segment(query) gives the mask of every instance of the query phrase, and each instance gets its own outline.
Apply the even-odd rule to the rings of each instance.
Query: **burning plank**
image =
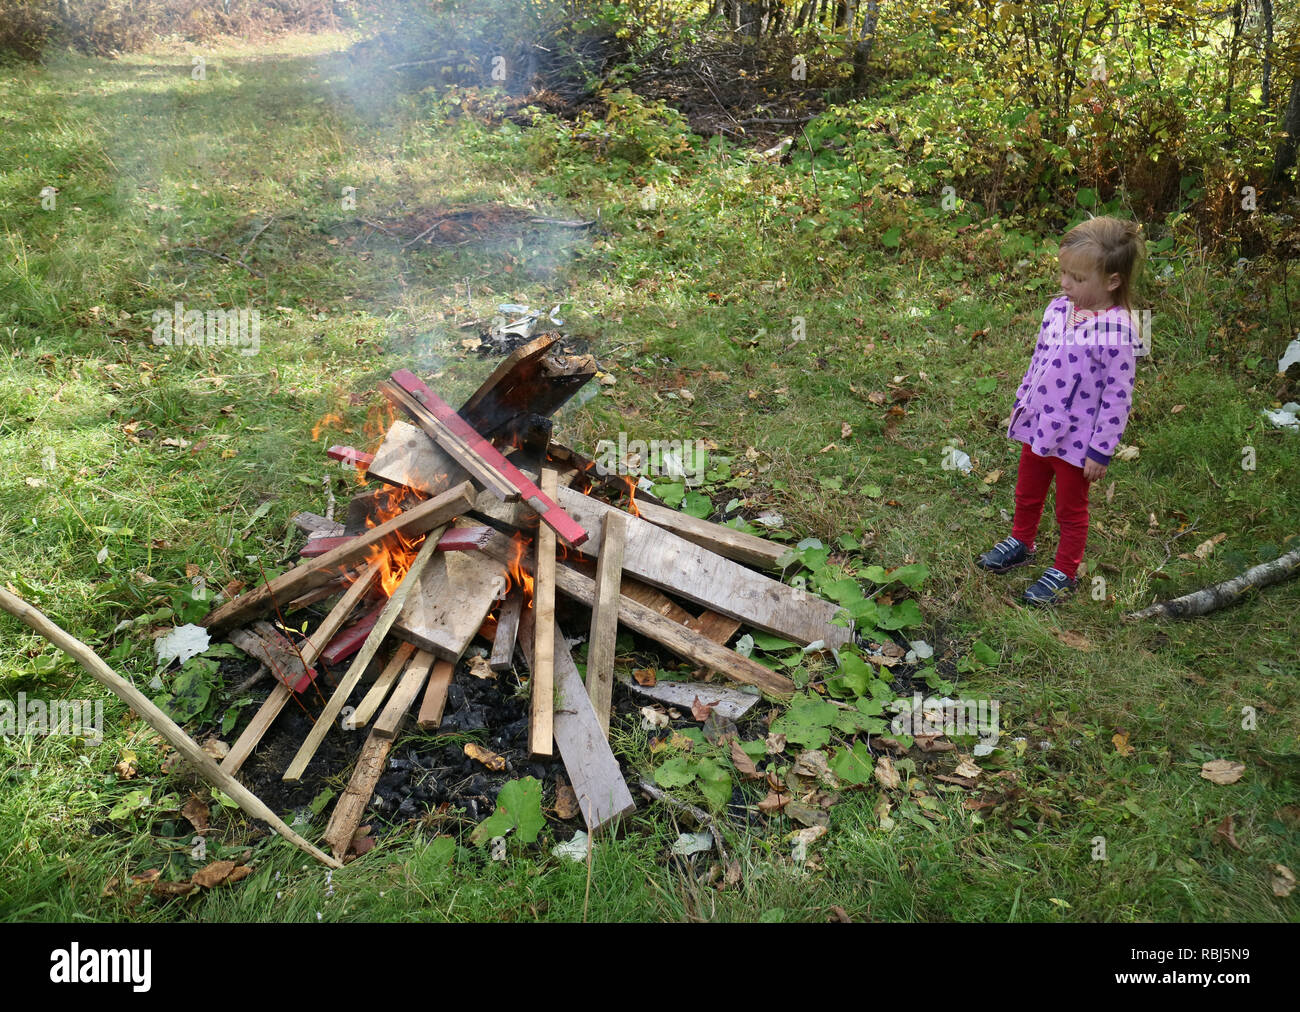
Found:
[[[499,672],[508,670],[512,665],[521,611],[524,603],[522,588],[515,588],[508,592],[498,611],[497,622],[489,664],[492,670]]]
[[[443,525],[469,508],[474,496],[472,484],[465,483],[398,515],[323,556],[313,559],[217,608],[203,621],[211,633],[216,634],[245,623],[254,616],[270,609],[276,601],[287,601],[334,579],[338,568],[356,564],[366,558],[386,538],[399,535],[412,538]]]
[[[420,577],[418,592],[412,595],[393,627],[393,633],[442,659],[454,662],[462,656],[506,586],[506,571],[499,561],[482,557],[479,553],[439,553]]]
[[[555,680],[559,699],[554,716],[554,739],[590,833],[636,808],[617,762],[601,729],[580,675],[562,638],[557,637],[555,656]],[[520,622],[520,642],[531,668],[533,633],[533,610],[526,609]]]
[[[509,431],[518,419],[528,415],[549,416],[596,375],[596,362],[589,356],[558,356],[550,354],[560,335],[550,334],[538,338],[521,347],[501,362],[462,407],[459,413],[473,428],[494,439],[503,434],[511,442],[515,434]]]

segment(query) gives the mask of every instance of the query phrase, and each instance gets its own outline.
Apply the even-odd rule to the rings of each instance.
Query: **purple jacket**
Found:
[[[1120,307],[1097,313],[1073,327],[1069,325],[1070,301],[1063,295],[1048,303],[1031,363],[1017,392],[1007,436],[1028,445],[1039,456],[1061,458],[1080,468],[1087,457],[1107,466],[1125,429],[1131,405],[1135,374],[1135,331],[1129,314]]]

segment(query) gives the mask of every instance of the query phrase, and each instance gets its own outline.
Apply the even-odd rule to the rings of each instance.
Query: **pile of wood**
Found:
[[[384,488],[354,499],[345,525],[304,513],[295,520],[310,533],[301,565],[217,607],[204,621],[212,635],[224,634],[275,673],[276,686],[221,763],[224,772],[237,772],[295,694],[324,700],[324,707],[282,778],[298,782],[326,735],[369,728],[348,788],[337,803],[324,838],[338,858],[346,854],[403,722],[412,716],[425,731],[439,726],[456,664],[480,634],[491,643],[490,666],[498,672],[511,669],[519,647],[530,675],[529,750],[541,758],[559,753],[590,832],[634,809],[634,802],[609,745],[615,640],[620,624],[701,668],[781,698],[794,691],[789,680],[726,646],[744,624],[799,643],[832,649],[852,640],[852,627],[835,623],[837,606],[768,575],[785,547],[671,510],[642,493],[626,478],[598,475],[592,461],[552,440],[551,414],[596,374],[592,358],[558,354],[555,334],[528,343],[504,360],[460,410],[452,409],[412,373],[399,369],[380,389],[411,422],[395,420],[375,453],[334,446],[329,455],[357,466]],[[586,679],[581,677],[554,617],[557,592],[591,609]],[[338,598],[306,640],[295,645],[265,619],[332,597]],[[346,662],[347,670],[327,694],[319,665]],[[360,692],[363,676],[386,646],[392,651],[372,684]],[[628,503],[625,509],[589,494],[597,490]]]

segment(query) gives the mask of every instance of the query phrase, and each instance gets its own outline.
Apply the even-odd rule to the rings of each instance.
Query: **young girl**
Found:
[[[1047,307],[1032,360],[1016,395],[1007,436],[1023,443],[1015,492],[1016,504],[1012,534],[978,559],[979,567],[999,574],[1030,563],[1036,555],[1035,539],[1049,485],[1056,478],[1055,512],[1061,535],[1053,564],[1024,594],[1029,603],[1051,605],[1077,588],[1076,571],[1082,559],[1089,526],[1088,501],[1089,485],[1103,477],[1125,428],[1131,406],[1136,353],[1143,354],[1131,308],[1132,284],[1145,251],[1138,224],[1101,216],[1076,225],[1062,240],[1059,253],[1061,291]]]

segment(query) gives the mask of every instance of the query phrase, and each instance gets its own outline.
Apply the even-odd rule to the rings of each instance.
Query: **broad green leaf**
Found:
[[[683,755],[679,755],[667,761],[655,771],[655,780],[658,785],[667,789],[671,789],[685,786],[695,779],[696,773],[688,757]]]
[[[723,808],[731,800],[732,784],[730,773],[725,767],[706,756],[695,761],[695,769],[699,779],[699,786],[705,797],[715,809]]]
[[[869,782],[872,774],[873,762],[865,742],[854,742],[852,749],[841,749],[833,752],[828,763],[829,767],[841,781],[853,785],[861,785]]]
[[[516,838],[525,843],[535,842],[545,822],[541,809],[541,782],[531,776],[522,779],[509,781],[503,785],[498,795],[496,813],[483,821],[471,834],[471,841],[479,845],[514,829]]]

